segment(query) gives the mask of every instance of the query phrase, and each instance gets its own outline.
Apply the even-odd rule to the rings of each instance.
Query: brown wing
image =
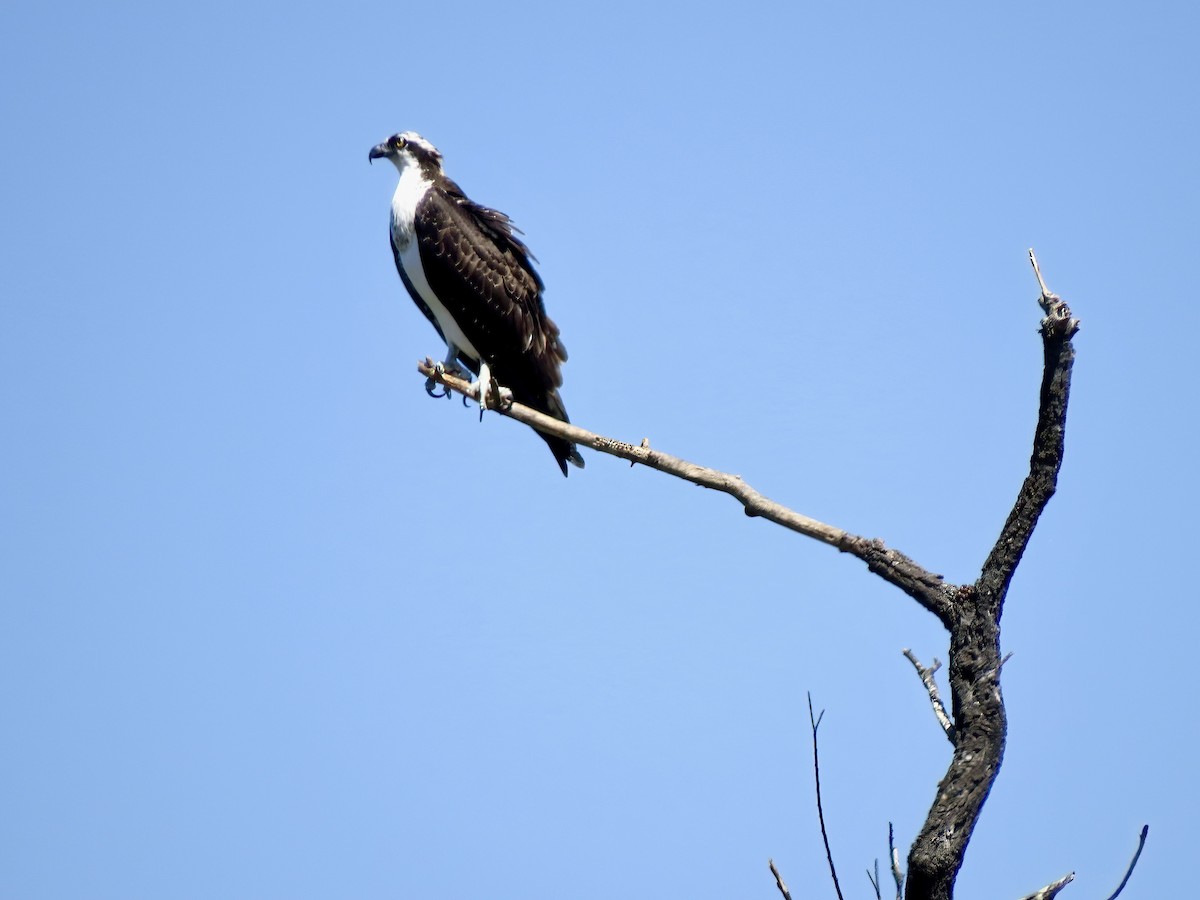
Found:
[[[431,189],[422,203],[415,230],[424,274],[432,290],[454,318],[462,332],[487,362],[498,382],[512,391],[515,400],[564,421],[569,421],[557,389],[562,385],[561,364],[568,358],[556,325],[546,314],[542,296],[544,285],[531,263],[531,255],[504,214],[471,202],[453,182],[448,181]],[[572,444],[546,439],[565,473],[565,460],[579,458]],[[463,360],[477,370],[479,361],[468,358]]]

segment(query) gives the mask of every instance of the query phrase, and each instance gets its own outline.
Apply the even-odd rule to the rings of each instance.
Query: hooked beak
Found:
[[[371,149],[368,156],[369,162],[373,162],[373,160],[381,158],[388,158],[391,154],[391,152],[385,143],[380,143]]]

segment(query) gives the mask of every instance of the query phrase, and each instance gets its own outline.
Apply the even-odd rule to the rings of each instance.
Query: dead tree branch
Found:
[[[924,667],[917,659],[910,649],[903,649],[903,655],[911,662],[928,693],[933,710],[949,741],[953,744],[956,738],[955,728],[947,713],[934,677],[936,672],[941,666],[940,661],[935,658],[931,667]]]
[[[1138,844],[1134,854],[1120,883],[1116,889],[1106,900],[1115,900],[1122,892],[1129,880],[1136,866],[1145,845],[1148,833],[1148,825],[1144,825],[1140,833]]]
[[[1051,900],[1064,888],[1075,879],[1075,873],[1072,872],[1034,893],[1025,896],[1020,900]]]
[[[1121,881],[1117,888],[1106,900],[1115,900],[1121,894],[1128,882],[1136,866],[1146,842],[1148,831],[1148,824],[1141,829],[1137,847]],[[1050,900],[1075,879],[1075,873],[1072,872],[1034,893],[1025,896],[1020,900]]]
[[[944,582],[942,576],[929,572],[904,554],[886,547],[882,541],[861,537],[806,516],[767,498],[736,475],[705,467],[651,448],[644,439],[640,446],[602,436],[575,425],[562,422],[516,402],[494,411],[547,434],[648,467],[707,488],[729,494],[742,503],[747,516],[763,518],[859,558],[876,574],[898,587],[935,615],[948,627],[953,618],[954,593]],[[428,358],[416,365],[420,373],[453,391],[477,401],[477,391],[467,381],[445,373]]]
[[[906,891],[909,900],[952,900],[954,884],[969,840],[1002,762],[1007,728],[1006,714],[1000,684],[1000,621],[1006,593],[1035,526],[1055,489],[1063,458],[1066,415],[1074,353],[1071,339],[1080,326],[1065,303],[1046,289],[1032,254],[1041,289],[1039,301],[1047,313],[1041,324],[1044,355],[1044,367],[1029,471],[997,540],[974,583],[958,587],[950,633],[949,676],[951,695],[951,711],[956,733],[953,757],[922,829],[910,850]]]
[[[904,877],[900,867],[900,863],[899,854],[895,846],[894,839],[894,831],[893,824],[889,821],[888,843],[891,868],[896,888],[896,900],[902,900]]]
[[[823,840],[832,879],[839,900],[844,900],[841,890],[831,852],[823,811],[820,781],[818,745],[818,730],[824,711],[814,718],[813,708],[811,700],[811,692],[807,696],[812,731],[814,774],[816,789],[816,801],[821,833]]]
[[[787,885],[773,861],[773,859],[769,859],[769,868],[775,879],[777,887],[785,900],[792,900],[790,892]]]
[[[874,891],[877,900],[882,900],[879,871],[879,863],[877,857],[874,862],[874,873],[869,869],[865,871]]]
[[[954,749],[948,771],[942,779],[924,825],[909,851],[905,895],[910,900],[952,900],[954,884],[977,820],[999,770],[1005,746],[1006,714],[1001,689],[1000,619],[1007,590],[1039,518],[1055,490],[1063,458],[1065,425],[1074,354],[1071,339],[1080,326],[1067,305],[1047,288],[1032,250],[1029,255],[1041,290],[1038,300],[1046,314],[1040,325],[1045,360],[1029,471],[997,540],[973,584],[954,585],[878,540],[864,538],[811,518],[769,499],[736,476],[696,464],[657,450],[604,437],[514,403],[499,412],[543,432],[733,496],[748,516],[761,517],[859,558],[873,572],[906,593],[939,619],[950,634],[948,669]],[[420,373],[467,397],[478,399],[468,383],[445,374],[429,360],[417,365]]]

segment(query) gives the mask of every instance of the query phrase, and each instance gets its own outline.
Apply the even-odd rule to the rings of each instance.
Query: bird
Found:
[[[415,131],[402,131],[370,149],[368,160],[387,159],[398,169],[399,179],[391,204],[389,237],[396,268],[410,296],[447,345],[443,369],[460,372],[459,363],[476,376],[481,416],[494,395],[500,403],[509,398],[566,423],[570,421],[558,390],[563,385],[561,368],[567,357],[557,324],[545,313],[543,280],[533,266],[534,259],[507,215],[472,201],[443,170],[442,155],[435,146]],[[568,463],[582,469],[585,462],[572,442],[540,433],[566,477]],[[431,379],[426,389],[433,394]]]

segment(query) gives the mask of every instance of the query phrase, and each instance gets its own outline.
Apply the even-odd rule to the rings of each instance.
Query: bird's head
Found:
[[[406,168],[416,168],[422,171],[424,175],[430,176],[441,171],[441,154],[431,143],[415,132],[410,131],[395,134],[369,151],[369,162],[378,159],[389,159],[402,174]]]

